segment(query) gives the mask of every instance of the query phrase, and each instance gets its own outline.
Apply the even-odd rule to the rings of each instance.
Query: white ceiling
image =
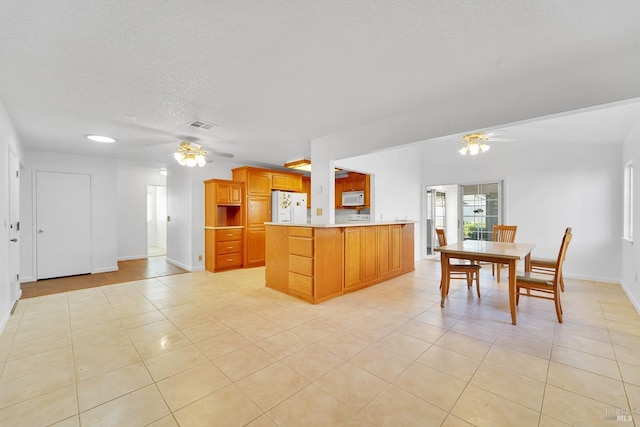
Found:
[[[0,0],[0,98],[27,148],[122,158],[144,159],[150,167],[161,167],[173,162],[172,154],[183,136],[197,137],[210,150],[234,154],[236,161],[275,165],[310,154],[309,141],[375,121],[417,110],[485,85],[499,87],[500,82],[553,72],[556,67],[588,61],[616,50],[637,47],[640,39],[640,2],[636,0],[496,0],[492,1],[326,0],[277,1],[273,0],[127,0],[80,1]],[[517,139],[529,138],[573,142],[620,142],[640,117],[638,103],[603,109],[510,127]],[[93,133],[117,137],[116,145],[89,143],[82,135]],[[188,124],[196,118],[218,124],[210,130],[195,129]]]

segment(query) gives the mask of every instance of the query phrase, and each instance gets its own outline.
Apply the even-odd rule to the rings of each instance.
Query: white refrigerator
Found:
[[[306,193],[298,193],[282,191],[272,191],[271,204],[272,202],[272,222],[277,223],[303,224],[307,223],[307,197]]]

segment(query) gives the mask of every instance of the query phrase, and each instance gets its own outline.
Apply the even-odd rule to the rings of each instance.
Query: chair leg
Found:
[[[561,275],[560,278],[560,288],[563,293],[565,289],[564,288],[564,284],[563,275]]]
[[[559,294],[556,293],[554,296],[554,300],[555,304],[556,312],[559,323],[563,323],[562,314],[562,310]]]
[[[501,269],[502,265],[500,264],[496,264],[497,274],[497,283],[500,283],[501,273]]]
[[[492,276],[495,276],[495,270],[496,264],[494,263],[492,263]]]
[[[467,272],[466,274],[467,284],[468,288],[471,288],[473,281],[473,273],[471,272]]]
[[[517,306],[519,302],[520,292],[520,288],[518,287],[516,287],[516,292],[515,296],[516,300],[516,304]]]
[[[475,272],[476,280],[476,285],[478,298],[480,298],[481,294],[480,293],[480,276],[479,271],[477,271]]]

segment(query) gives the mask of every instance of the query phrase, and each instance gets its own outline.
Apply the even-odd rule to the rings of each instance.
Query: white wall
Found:
[[[620,239],[621,250],[622,252],[621,263],[622,277],[621,282],[624,289],[634,305],[637,311],[640,312],[640,286],[638,275],[640,272],[640,248],[637,242],[640,241],[640,126],[640,121],[623,143],[623,150],[619,167],[619,172],[622,176],[624,165],[632,159],[634,167],[633,197],[634,201],[633,214],[635,243],[633,243]],[[622,213],[619,220],[622,221]]]
[[[113,159],[65,154],[32,150],[25,150],[25,169],[21,183],[21,219],[23,226],[20,232],[22,236],[21,255],[21,282],[36,280],[36,259],[34,225],[35,221],[35,200],[34,175],[37,170],[60,172],[83,173],[91,175],[91,243],[92,273],[97,273],[117,270],[117,247],[118,243],[117,222],[117,176],[116,161]]]
[[[148,252],[147,241],[147,185],[166,185],[167,179],[156,170],[142,168],[119,162],[117,172],[117,184],[118,248],[117,256],[118,260],[134,259],[147,257]]]
[[[622,181],[620,163],[622,146],[618,144],[596,144],[588,145],[543,143],[538,141],[527,144],[521,141],[510,143],[495,143],[488,153],[472,157],[459,155],[455,144],[425,144],[423,150],[423,187],[444,184],[481,182],[505,180],[505,223],[518,225],[517,241],[535,243],[534,255],[544,257],[556,257],[564,229],[569,226],[573,227],[574,236],[567,253],[564,272],[568,276],[615,283],[620,282]]]
[[[14,127],[7,114],[1,101],[0,102],[0,243],[0,333],[2,333],[10,316],[10,312],[13,306],[14,301],[11,300],[8,275],[9,269],[9,231],[8,227],[9,221],[9,208],[10,204],[9,189],[9,150],[11,149],[20,161],[23,156],[23,151],[22,144],[19,137],[16,132]],[[22,244],[22,232],[19,239],[19,244]]]
[[[338,160],[334,163],[338,167],[372,174],[372,206],[371,213],[376,221],[391,221],[397,219],[408,219],[420,221],[423,203],[423,193],[420,185],[421,179],[421,148],[417,145]],[[422,256],[420,248],[425,246],[421,242],[422,232],[421,222],[417,222],[415,226],[415,256],[417,260]]]

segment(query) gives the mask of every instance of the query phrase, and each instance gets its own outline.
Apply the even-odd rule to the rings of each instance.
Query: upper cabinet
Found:
[[[366,174],[362,174],[354,172],[349,172],[348,176],[343,178],[339,178],[335,180],[335,207],[338,209],[353,209],[370,208],[370,176]],[[365,206],[349,207],[342,207],[342,193],[350,191],[364,191],[365,199]]]
[[[237,226],[242,225],[242,205],[243,183],[216,179],[212,179],[204,182],[205,188],[205,227]]]
[[[242,183],[236,182],[217,182],[216,197],[216,204],[233,205],[242,205]]]
[[[299,192],[303,191],[302,182],[302,175],[300,174],[283,173],[279,172],[272,172],[272,189],[277,190],[281,190]]]

